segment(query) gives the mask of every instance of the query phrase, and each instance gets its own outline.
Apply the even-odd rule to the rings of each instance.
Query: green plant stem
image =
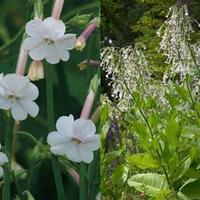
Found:
[[[13,122],[11,118],[10,117],[9,115],[8,117],[8,121],[6,129],[5,138],[5,147],[9,157],[10,157],[11,153],[12,153],[12,137],[13,139],[12,130]],[[5,169],[4,178],[4,184],[2,196],[2,200],[11,200],[11,182],[10,171],[9,169]]]
[[[171,185],[170,181],[169,176],[165,167],[163,163],[164,163],[163,161],[162,154],[161,156],[158,150],[156,153],[159,158],[162,162],[162,166],[161,166],[165,175],[166,179],[170,189],[173,190],[173,187],[172,189]],[[154,134],[152,129],[148,121],[148,120],[145,115],[142,109],[140,108],[139,107],[139,111],[147,126],[151,135],[152,140],[154,140]],[[125,83],[126,88],[131,95],[133,99],[134,101],[135,99],[135,98],[131,91],[130,90],[127,84]],[[158,141],[158,146],[161,153],[161,154],[163,153],[162,148],[160,143]]]
[[[79,196],[79,200],[88,200],[88,190],[87,175],[87,164],[86,164],[82,162],[80,164],[80,183]]]
[[[197,114],[200,119],[200,113],[199,112],[195,107],[195,101],[194,101],[192,93],[190,87],[189,82],[187,77],[186,79],[186,83],[189,94],[189,95],[191,102],[193,110],[196,111]]]
[[[54,130],[54,102],[53,98],[54,98],[53,93],[53,89],[52,70],[52,66],[48,65],[45,66],[46,72],[46,83],[47,101],[47,120],[48,130],[50,131]],[[64,188],[63,186],[61,172],[58,160],[57,160],[56,156],[52,155],[51,159],[52,163],[56,187],[58,198],[58,200],[67,200],[65,199]]]
[[[89,167],[88,173],[89,187],[90,188],[89,193],[89,199],[91,200],[95,200],[97,192],[99,188],[99,173],[100,175],[99,170],[100,172],[99,168],[100,152],[101,151],[98,151],[95,153],[94,160]]]

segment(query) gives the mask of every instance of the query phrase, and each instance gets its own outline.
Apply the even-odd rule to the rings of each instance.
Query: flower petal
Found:
[[[86,148],[91,151],[95,151],[99,149],[100,147],[100,135],[98,134],[94,134],[96,135],[89,135],[85,137],[83,141],[80,145],[81,146],[83,146],[83,148]]]
[[[24,92],[23,99],[27,101],[32,101],[36,99],[37,99],[38,95],[39,97],[39,93],[38,89],[34,84],[30,83],[28,87]]]
[[[44,38],[46,38],[54,40],[58,38],[63,37],[63,36],[65,32],[66,27],[64,23],[63,22],[63,21],[56,19],[53,17],[49,17],[43,20],[45,21],[41,22],[43,23],[42,32]]]
[[[29,54],[32,59],[38,61],[42,60],[46,57],[48,49],[48,44],[44,42],[38,45],[32,49],[30,49]]]
[[[81,147],[79,144],[78,149],[79,147],[79,151],[81,155],[82,161],[89,164],[90,163],[91,163],[94,157],[94,156],[93,152],[89,150],[82,145]]]
[[[2,167],[0,165],[0,177],[2,177],[4,173],[4,171]]]
[[[38,46],[39,46],[44,43],[44,39],[39,37],[28,37],[24,40],[23,44],[23,48],[26,50],[30,50],[37,47]]]
[[[38,115],[39,111],[39,106],[34,102],[32,102],[24,101],[23,100],[21,101],[20,102],[26,112],[32,117],[36,117]]]
[[[72,145],[69,141],[69,143],[61,144],[54,146],[53,145],[50,149],[53,154],[58,155],[66,155],[67,154],[69,149],[74,147]]]
[[[7,110],[11,108],[12,105],[10,101],[4,98],[1,98],[0,96],[0,108],[3,109]]]
[[[7,74],[7,75],[3,77],[3,82],[7,89],[7,91],[6,91],[8,95],[14,95],[18,97],[19,97],[23,96],[24,92],[27,88],[29,85],[30,81],[28,77],[25,77],[21,75],[17,74]]]
[[[57,64],[60,60],[58,53],[54,45],[48,45],[48,48],[46,50],[46,58],[45,58],[47,62],[49,62],[51,64]]]
[[[34,19],[32,20],[27,23],[25,28],[26,32],[29,36],[36,37],[41,35],[41,31],[42,21],[41,19]]]
[[[72,133],[72,126],[74,119],[73,115],[70,114],[69,116],[63,116],[58,119],[56,123],[56,128],[58,131],[58,132],[63,134],[64,135],[68,135],[66,136],[71,137]]]
[[[65,34],[64,37],[60,38],[59,39],[55,41],[55,45],[56,45],[62,49],[66,50],[70,50],[75,48],[76,42],[76,34]]]
[[[20,103],[16,102],[11,109],[11,113],[14,119],[19,121],[24,120],[26,119],[28,114],[27,113],[25,109],[24,109]]]
[[[61,48],[55,45],[55,48],[57,52],[57,54],[60,60],[61,59],[63,61],[68,61],[70,57],[70,55],[68,51]]]
[[[54,131],[52,133],[51,131],[48,135],[47,139],[47,143],[52,146],[57,146],[55,145],[63,144],[63,145],[69,141],[69,138],[64,136],[65,135],[58,133],[60,132]]]
[[[7,155],[2,152],[0,152],[0,166],[1,166],[8,162],[8,157],[6,156]]]
[[[78,148],[77,145],[73,144],[72,143],[71,148],[68,148],[68,151],[66,153],[67,158],[72,161],[75,162],[81,162],[82,161],[82,157]]]
[[[95,125],[92,120],[80,118],[76,120],[75,120],[73,124],[73,129],[74,133],[73,131],[74,136],[80,139],[81,140],[82,140],[88,135],[94,135],[96,131],[96,129]]]

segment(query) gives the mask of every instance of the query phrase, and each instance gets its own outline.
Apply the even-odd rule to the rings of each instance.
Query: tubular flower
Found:
[[[35,85],[30,82],[29,78],[18,74],[10,74],[3,76],[1,74],[0,81],[0,108],[6,110],[7,110],[11,109],[11,113],[13,118],[18,121],[24,120],[27,118],[28,114],[33,117],[36,117],[39,111],[39,109],[38,105],[34,102],[33,101],[38,97],[39,93],[38,89]]]
[[[8,157],[6,156],[7,155],[2,152],[0,152],[0,177],[2,177],[4,172],[3,168],[2,167],[4,164],[8,162]],[[0,151],[1,149],[1,143],[0,145]]]
[[[76,43],[76,35],[74,34],[65,34],[66,27],[64,23],[60,20],[53,17],[49,17],[43,20],[39,19],[35,19],[30,21],[26,24],[26,33],[30,36],[26,38],[23,44],[24,49],[28,51],[29,55],[33,60],[40,61],[44,59],[51,64],[55,64],[59,62],[60,60],[65,61],[69,60],[70,55],[69,54],[68,50],[70,50],[74,48]]]
[[[74,120],[74,116],[70,115],[68,116],[63,116],[58,119],[56,123],[56,127],[57,131],[52,132],[48,134],[47,140],[48,144],[52,147],[50,149],[53,154],[60,155],[66,155],[67,158],[72,161],[76,162],[80,162],[82,161],[86,163],[91,163],[93,159],[94,155],[93,156],[93,151],[98,150],[100,147],[100,136],[97,134],[95,134],[96,130],[95,124],[90,120],[81,118]]]

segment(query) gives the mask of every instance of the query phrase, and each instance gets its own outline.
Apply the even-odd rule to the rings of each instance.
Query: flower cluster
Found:
[[[64,155],[70,160],[76,162],[80,162],[82,161],[86,163],[91,163],[93,159],[93,151],[94,151],[100,148],[100,139],[98,134],[95,134],[96,130],[96,128],[94,124],[91,120],[81,118],[79,119],[74,120],[74,117],[71,115],[67,116],[63,116],[58,119],[56,123],[56,127],[57,131],[52,131],[54,132],[49,133],[47,140],[48,143],[51,147],[51,152],[56,155]]]
[[[43,20],[39,19],[35,19],[30,21],[26,24],[26,33],[30,36],[26,38],[23,44],[24,49],[27,50],[30,56],[33,60],[39,61],[44,59],[51,64],[55,64],[59,62],[60,60],[64,61],[68,60],[70,55],[68,51],[74,48],[76,43],[76,35],[74,34],[65,34],[66,27],[64,23],[60,20],[53,17],[49,17]]]
[[[167,17],[168,18],[158,31],[158,36],[162,38],[160,44],[160,48],[163,52],[167,59],[165,63],[172,65],[169,71],[166,71],[164,78],[165,83],[167,79],[176,75],[179,75],[181,80],[185,78],[187,74],[194,74],[196,63],[194,59],[195,55],[198,51],[197,52],[196,44],[192,45],[190,44],[191,38],[193,31],[191,18],[189,16],[187,5],[184,5],[180,7],[176,5],[170,8]]]
[[[35,85],[31,83],[28,77],[25,77],[21,75],[15,74],[8,74],[4,76],[1,73],[0,82],[0,108],[6,110],[11,110],[12,115],[15,120],[20,121],[26,119],[28,114],[33,117],[36,117],[39,111],[39,107],[38,106],[34,101],[38,96],[39,94],[38,89]]]
[[[112,86],[112,96],[118,100],[118,105],[121,110],[124,111],[129,108],[130,102],[132,98],[130,91],[140,90],[146,83],[150,78],[150,74],[147,69],[148,63],[140,47],[137,44],[134,48],[130,46],[121,48],[122,49],[112,47],[108,47],[102,50],[101,57],[102,63],[101,61],[101,66],[106,73],[106,77],[110,80],[109,85]],[[142,47],[142,49],[144,48],[146,47]]]

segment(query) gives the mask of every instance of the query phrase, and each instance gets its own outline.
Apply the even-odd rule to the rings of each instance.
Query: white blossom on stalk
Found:
[[[0,177],[2,177],[4,173],[4,171],[2,167],[4,164],[8,162],[8,158],[7,155],[2,152],[0,152]],[[0,151],[1,149],[1,143],[0,145]]]
[[[12,109],[11,110],[11,114],[14,119],[19,121],[24,120],[27,118],[28,114],[33,117],[36,117],[39,111],[38,105],[33,101],[38,97],[39,93],[38,88],[33,84],[30,82],[29,78],[18,74],[8,74],[4,76],[1,73],[0,82],[0,108],[6,110]]]
[[[51,147],[50,149],[53,154],[58,155],[66,155],[67,158],[72,161],[76,162],[80,162],[91,163],[94,157],[93,152],[94,151],[98,150],[100,147],[100,136],[97,134],[95,134],[96,130],[95,124],[90,120],[81,118],[74,120],[74,116],[70,115],[68,116],[63,116],[58,119],[56,123],[56,127],[57,131],[50,132],[47,138],[47,142]]]
[[[55,64],[59,62],[60,60],[65,61],[69,60],[70,55],[69,54],[69,50],[73,49],[75,47],[76,41],[76,35],[74,34],[65,34],[66,27],[64,23],[60,20],[53,17],[49,17],[43,20],[39,19],[34,19],[30,21],[26,24],[26,33],[30,36],[26,38],[23,44],[24,49],[27,50],[30,56],[33,60],[40,61],[44,59],[51,64]]]

